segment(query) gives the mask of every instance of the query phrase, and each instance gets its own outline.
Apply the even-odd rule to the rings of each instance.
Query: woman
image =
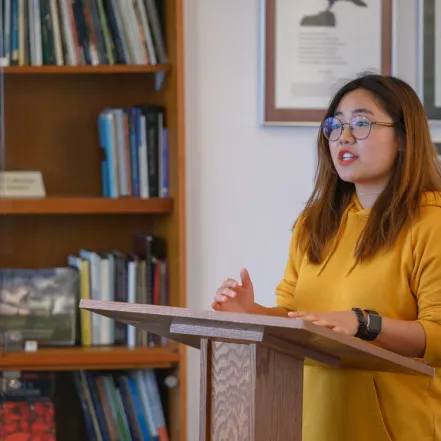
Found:
[[[301,318],[350,336],[361,338],[407,357],[423,358],[435,368],[441,367],[441,179],[424,109],[413,89],[397,78],[367,74],[344,85],[332,101],[322,124],[318,139],[319,161],[315,188],[305,208],[296,222],[290,244],[289,256],[283,278],[276,288],[276,307],[267,308],[255,303],[253,285],[247,270],[241,270],[241,282],[227,278],[216,293],[212,306],[214,310],[283,316]],[[436,377],[350,370],[315,367],[305,367],[303,441],[441,441],[441,369],[436,369]]]

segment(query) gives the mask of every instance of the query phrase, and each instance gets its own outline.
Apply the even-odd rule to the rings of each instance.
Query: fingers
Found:
[[[240,272],[241,282],[243,287],[246,288],[250,287],[252,284],[252,282],[249,274],[247,270],[248,269],[243,268]]]
[[[215,311],[221,311],[222,309],[222,305],[217,302],[213,302],[211,305],[212,309]]]
[[[320,318],[319,314],[316,314],[304,311],[295,311],[287,313],[289,314],[287,315],[292,318],[298,318],[303,320],[308,321],[316,325],[321,326],[327,327],[331,329],[337,326],[339,324],[335,321],[329,320],[323,319],[325,318]]]
[[[334,321],[328,320],[308,319],[308,316],[302,319],[310,321],[313,324],[319,326],[325,327],[337,333],[349,336],[352,336],[351,332],[347,327],[343,326],[342,326],[338,323]]]
[[[216,295],[219,296],[226,296],[232,298],[236,297],[236,292],[233,290],[229,288],[224,287],[220,287],[216,292]]]
[[[221,288],[234,288],[238,287],[238,282],[235,280],[231,278],[226,278],[223,282],[221,286]]]
[[[288,313],[288,316],[294,318],[303,318],[309,315],[309,313],[305,311],[293,311]]]
[[[223,295],[219,294],[216,294],[214,297],[214,301],[219,303],[223,303],[227,301],[230,297],[228,296]]]
[[[227,278],[217,290],[214,298],[215,302],[221,303],[226,301],[229,298],[234,298],[236,297],[236,293],[234,290],[235,287],[238,287],[238,283],[235,279]]]
[[[237,281],[231,278],[228,278],[223,281],[222,285],[218,288],[214,297],[214,300],[211,306],[213,310],[218,311],[222,311],[222,304],[226,302],[229,299],[235,298],[237,294],[234,290],[235,287],[236,289],[239,285]]]
[[[325,327],[337,333],[350,336],[354,335],[351,325],[347,323],[347,319],[344,319],[341,312],[327,313],[316,313],[305,311],[290,311],[288,314],[289,317],[294,318],[301,319],[309,322],[315,325]]]
[[[299,318],[300,317],[306,317],[304,316],[310,315],[310,313],[306,311],[292,311],[287,314],[291,317]]]
[[[220,311],[225,309],[225,301],[233,299],[237,297],[237,293],[236,291],[242,287],[245,288],[248,286],[252,285],[252,283],[247,270],[243,268],[240,273],[241,277],[242,286],[240,286],[237,280],[231,278],[227,278],[223,281],[221,285],[217,290],[213,300],[214,300],[211,306],[214,311]]]

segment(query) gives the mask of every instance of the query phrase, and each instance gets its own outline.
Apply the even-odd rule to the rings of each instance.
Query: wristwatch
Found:
[[[382,329],[382,317],[376,311],[370,310],[363,310],[367,314],[365,330],[364,334],[360,337],[365,340],[371,341],[375,340]]]
[[[365,335],[366,329],[366,323],[363,311],[359,308],[352,308],[352,312],[353,310],[357,316],[358,322],[359,324],[357,334],[356,332],[355,337],[361,338]]]

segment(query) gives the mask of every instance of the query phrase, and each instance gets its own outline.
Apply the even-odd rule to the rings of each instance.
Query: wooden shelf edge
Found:
[[[168,348],[135,348],[117,347],[93,348],[73,347],[71,348],[44,348],[34,352],[3,352],[0,356],[0,371],[16,370],[21,371],[56,371],[91,370],[112,370],[142,368],[150,367],[155,368],[168,367],[179,362],[181,357],[178,349],[174,347]]]
[[[68,66],[56,66],[52,65],[40,66],[14,66],[0,67],[0,73],[9,74],[121,74],[150,73],[168,71],[172,69],[172,64],[160,64],[158,65],[100,65],[94,66],[90,65]]]
[[[65,214],[151,214],[171,213],[172,209],[172,198],[151,198],[147,199],[135,198],[122,198],[114,199],[99,197],[49,197],[40,199],[14,199],[0,198],[0,215],[12,215]]]

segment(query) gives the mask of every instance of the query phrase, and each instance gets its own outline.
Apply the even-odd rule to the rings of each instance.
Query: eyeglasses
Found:
[[[340,137],[343,131],[344,126],[348,125],[352,135],[358,140],[362,140],[368,137],[371,131],[372,125],[389,126],[394,126],[394,123],[378,122],[370,121],[368,117],[360,115],[352,117],[349,123],[343,123],[339,118],[331,117],[325,119],[322,124],[322,129],[325,137],[330,141],[337,141]]]

